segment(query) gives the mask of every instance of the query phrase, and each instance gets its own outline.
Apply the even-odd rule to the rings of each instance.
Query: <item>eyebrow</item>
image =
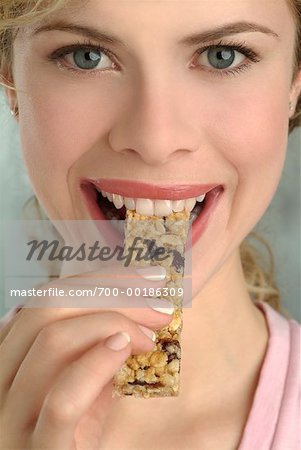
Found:
[[[196,33],[185,37],[179,41],[180,44],[188,46],[192,46],[221,39],[223,37],[246,32],[260,32],[273,37],[279,39],[279,35],[267,27],[263,25],[251,22],[242,21],[223,25],[216,28],[206,30],[200,33]],[[117,37],[95,28],[66,22],[61,20],[53,23],[42,25],[32,31],[32,36],[35,36],[43,32],[52,31],[56,30],[70,32],[84,36],[105,43],[126,47],[125,43]]]
[[[64,31],[82,35],[87,37],[98,41],[115,45],[126,46],[120,39],[113,35],[111,35],[105,32],[92,27],[70,23],[65,21],[59,21],[57,22],[43,25],[33,30],[32,35],[33,36],[40,34],[40,33],[57,30],[58,31]]]
[[[196,45],[201,43],[214,41],[230,35],[248,32],[259,32],[273,37],[279,39],[279,35],[275,32],[269,28],[263,25],[252,22],[242,21],[239,22],[231,23],[223,25],[219,27],[212,29],[206,30],[200,33],[196,33],[181,40],[180,43],[188,46]]]

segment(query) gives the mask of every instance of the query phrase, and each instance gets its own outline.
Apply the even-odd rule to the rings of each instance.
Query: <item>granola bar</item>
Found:
[[[183,295],[179,287],[183,292],[184,257],[185,247],[189,226],[189,213],[185,210],[181,212],[174,212],[167,217],[147,216],[141,215],[132,210],[127,210],[125,225],[125,248],[127,252],[132,248],[136,249],[132,254],[131,265],[142,267],[153,265],[162,265],[166,270],[165,294],[158,297],[161,304],[163,300],[173,303],[175,309],[172,320],[168,326],[156,331],[156,341],[154,350],[140,355],[131,355],[115,376],[113,382],[113,397],[133,396],[141,398],[179,396],[180,376],[182,316],[182,307]],[[149,260],[138,258],[142,251],[149,256]],[[164,249],[163,257],[160,253],[159,248]]]

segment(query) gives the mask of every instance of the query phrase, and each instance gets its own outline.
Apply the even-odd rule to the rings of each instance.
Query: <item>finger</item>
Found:
[[[51,281],[40,288],[45,293],[44,297],[46,297],[48,289],[52,289],[52,293],[56,288],[63,289],[66,294],[70,288],[74,288],[78,289],[90,286],[95,287],[95,282],[99,282],[99,287],[103,286],[101,282],[107,278],[108,282],[105,287],[115,286],[114,278],[120,278],[118,274],[122,275],[123,279],[130,280],[134,279],[136,283],[134,287],[145,288],[146,290],[159,288],[165,286],[164,276],[166,273],[165,269],[158,266],[153,266],[149,268],[135,270],[131,267],[127,268],[120,264],[116,265],[113,264],[109,267],[108,265],[104,266],[104,272],[102,276],[99,272],[92,272],[84,274],[78,274],[74,276]],[[22,308],[23,305],[19,305],[9,311],[9,313],[0,319],[0,344],[2,343],[11,329],[18,317],[18,313]],[[39,306],[55,307],[44,299]],[[35,306],[32,304],[31,306],[29,301],[24,301],[26,307]],[[125,287],[131,287],[129,286],[124,286],[124,281],[119,285]],[[100,290],[96,293],[100,295]],[[157,280],[157,284],[153,282]]]
[[[25,307],[75,308],[79,307],[83,308],[108,307],[106,308],[126,307],[134,307],[133,298],[138,295],[149,296],[158,296],[155,290],[164,288],[166,283],[165,279],[166,271],[163,267],[158,266],[154,266],[137,270],[131,267],[127,268],[122,267],[118,272],[114,273],[114,269],[107,267],[99,273],[91,273],[81,274],[52,281],[44,285],[31,298],[27,300]],[[113,299],[107,299],[112,295]],[[122,299],[122,303],[117,299]]]
[[[2,318],[3,322],[3,323],[0,324],[0,344],[2,343],[5,338],[15,322],[18,318],[18,312],[22,310],[22,306],[18,306],[13,308]]]
[[[51,291],[44,291],[45,295],[48,293],[51,297],[45,301],[42,297],[35,298],[26,303],[25,308],[54,308],[59,309],[66,308],[70,308],[74,310],[81,309],[97,310],[98,309],[133,308],[143,308],[147,307],[146,302],[146,298],[154,298],[163,297],[168,295],[168,289],[164,286],[160,286],[158,281],[153,287],[137,287],[138,282],[135,287],[117,287],[113,287],[104,285],[89,287],[84,287],[82,284],[78,285],[65,285],[63,289],[57,286],[53,287]]]
[[[123,278],[126,279],[134,278],[138,279],[142,277],[146,280],[156,280],[160,281],[166,277],[166,269],[162,266],[149,266],[141,267],[118,265],[111,264],[100,267],[102,268],[98,271],[81,273],[59,279],[62,280],[66,279],[68,280],[77,279],[92,278],[97,278],[104,279],[102,278],[115,279]]]
[[[153,348],[153,344],[139,329],[136,324],[119,313],[108,312],[103,314],[94,314],[76,318],[61,320],[43,329],[35,341],[22,363],[10,388],[8,397],[9,405],[9,411],[14,414],[14,420],[23,426],[26,418],[35,414],[54,379],[64,366],[101,340],[121,329],[125,329],[132,337],[133,352],[140,353],[149,351]],[[20,401],[21,392],[26,392],[27,401]],[[33,384],[32,379],[39,380]]]
[[[85,309],[81,308],[24,308],[18,313],[19,317],[12,326],[0,347],[0,357],[2,368],[0,372],[0,389],[6,391],[11,384],[22,362],[38,334],[43,328],[52,323],[70,317],[84,316],[93,313],[100,312],[100,308],[89,308]],[[126,308],[115,308],[114,311],[119,312],[131,319],[153,329],[159,329],[167,325],[170,321],[172,312],[170,310],[168,315],[151,309],[149,304],[146,304],[147,299],[136,297],[136,307]],[[102,313],[111,309],[108,308],[101,308]],[[141,304],[149,309],[141,309]]]
[[[76,428],[78,423],[102,392],[102,391],[125,361],[130,354],[130,344],[120,350],[112,350],[102,343],[95,346],[74,362],[63,372],[45,399],[33,434],[35,445],[44,448],[69,448],[73,441]]]
[[[14,424],[20,428],[28,426],[37,416],[44,398],[59,374],[64,368],[90,348],[110,335],[114,334],[121,330],[125,330],[131,337],[132,343],[132,351],[138,355],[154,349],[154,342],[142,332],[136,324],[121,314],[113,312],[107,312],[102,314],[96,314],[75,318],[62,320],[44,328],[35,341],[22,363],[8,392],[6,409],[8,413],[14,416]],[[23,397],[26,392],[26,398]]]

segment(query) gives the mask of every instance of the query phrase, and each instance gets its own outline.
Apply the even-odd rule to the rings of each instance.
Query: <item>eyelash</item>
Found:
[[[238,66],[231,69],[210,69],[206,68],[205,71],[210,73],[216,76],[225,77],[230,76],[234,76],[250,68],[252,64],[257,63],[261,61],[261,59],[257,53],[249,47],[244,44],[246,43],[240,43],[233,41],[227,42],[229,43],[224,43],[222,39],[217,43],[208,45],[197,50],[197,55],[199,56],[204,53],[209,49],[214,49],[220,47],[231,50],[235,50],[247,57],[249,61],[246,62]],[[203,68],[199,70],[204,70]]]
[[[91,70],[77,69],[64,66],[60,62],[63,58],[63,57],[76,51],[83,48],[87,50],[93,51],[100,52],[111,58],[114,65],[117,66],[117,65],[114,61],[115,57],[114,54],[107,49],[100,46],[94,44],[90,40],[86,40],[83,42],[78,41],[76,44],[57,49],[47,58],[52,62],[56,62],[60,67],[73,73],[77,76],[94,76],[104,72],[110,71],[115,69],[95,70]]]
[[[73,73],[77,76],[93,76],[116,69],[118,65],[115,62],[115,57],[113,53],[107,49],[94,44],[89,40],[82,42],[78,42],[75,44],[55,50],[48,58],[51,62],[55,61],[60,67]],[[214,49],[220,47],[231,50],[235,50],[247,57],[249,61],[239,66],[229,69],[207,69],[199,68],[202,66],[195,66],[197,70],[203,70],[215,76],[219,76],[224,77],[236,75],[250,68],[251,65],[260,61],[261,59],[257,53],[243,43],[239,43],[233,41],[225,43],[221,40],[217,43],[208,45],[204,47],[200,48],[196,51],[197,56],[201,55],[209,49]],[[98,69],[92,70],[77,69],[64,66],[60,63],[63,57],[76,51],[76,50],[83,49],[100,52],[112,59],[112,62],[115,67],[111,69],[97,70]]]

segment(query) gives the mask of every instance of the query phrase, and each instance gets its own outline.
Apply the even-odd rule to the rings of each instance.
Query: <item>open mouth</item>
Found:
[[[148,216],[153,216],[166,217],[173,212],[177,212],[185,210],[190,212],[190,223],[192,227],[192,233],[197,236],[192,236],[192,240],[199,237],[200,233],[203,231],[214,208],[219,198],[224,190],[223,186],[219,185],[213,187],[205,192],[202,188],[203,193],[194,197],[184,198],[180,198],[173,200],[165,198],[160,194],[160,200],[153,195],[153,198],[127,197],[124,194],[125,190],[119,187],[119,193],[115,193],[102,189],[106,185],[102,182],[91,180],[83,180],[81,183],[81,188],[92,219],[95,220],[109,220],[114,227],[122,233],[124,228],[123,221],[126,217],[126,213],[127,209],[134,210],[138,213]],[[115,190],[119,183],[115,182]],[[126,191],[131,194],[131,189]]]
[[[117,209],[112,200],[111,202],[108,197],[103,196],[101,192],[97,191],[96,192],[96,200],[99,207],[103,213],[105,217],[105,219],[110,220],[114,219],[119,220],[124,220],[126,217],[126,208],[124,204],[122,207]]]

